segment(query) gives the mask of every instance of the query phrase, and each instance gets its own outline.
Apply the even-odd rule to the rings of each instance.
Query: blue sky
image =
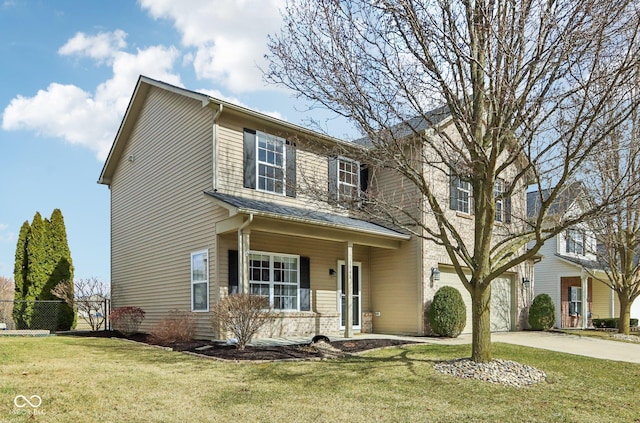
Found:
[[[304,126],[309,116],[326,123],[325,128],[331,135],[342,137],[351,133],[348,126],[330,118],[321,111],[307,112],[307,104],[296,100],[282,88],[264,85],[259,67],[265,65],[266,36],[279,30],[282,0],[193,0],[176,2],[171,0],[49,1],[0,0],[0,55],[5,58],[0,68],[0,276],[12,276],[16,241],[20,226],[38,211],[47,218],[55,208],[60,208],[64,216],[77,278],[95,277],[109,282],[109,190],[96,182],[139,74],[209,94]]]

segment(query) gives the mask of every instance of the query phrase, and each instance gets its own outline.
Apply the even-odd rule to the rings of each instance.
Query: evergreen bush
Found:
[[[429,318],[433,332],[438,335],[454,338],[460,335],[466,324],[466,307],[459,291],[453,287],[443,286],[435,294],[430,309]]]
[[[528,320],[530,327],[534,330],[547,330],[553,327],[555,320],[555,307],[551,297],[547,294],[540,294],[535,297],[530,307]]]

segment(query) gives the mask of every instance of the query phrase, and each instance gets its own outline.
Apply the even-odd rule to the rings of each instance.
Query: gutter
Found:
[[[220,116],[222,112],[224,107],[222,103],[219,103],[219,108],[215,113],[213,117],[212,128],[212,189],[214,192],[217,191],[217,156],[218,142],[217,132],[218,126],[217,121]]]

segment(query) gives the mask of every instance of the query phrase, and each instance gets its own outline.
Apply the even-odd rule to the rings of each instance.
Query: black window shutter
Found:
[[[286,146],[286,195],[290,197],[296,197],[296,145],[287,141]]]
[[[505,223],[511,223],[511,215],[512,211],[511,200],[511,196],[509,195],[504,199],[505,209]],[[505,187],[505,191],[508,192],[510,191],[510,186],[506,186],[508,187]]]
[[[228,250],[228,291],[229,295],[236,294],[239,292],[238,252],[237,250]]]
[[[457,187],[458,183],[458,177],[452,173],[450,176],[450,209],[455,210],[459,209],[458,208],[458,191]]]
[[[362,192],[366,192],[368,187],[369,171],[368,167],[361,164],[360,169],[360,191]]]
[[[311,311],[311,301],[310,278],[310,257],[300,257],[300,311]]]
[[[328,163],[328,179],[329,187],[328,185],[329,195],[329,201],[337,201],[338,195],[337,196],[338,190],[338,159],[335,157],[330,157]]]
[[[256,187],[256,133],[254,130],[244,129],[244,187],[255,189]]]

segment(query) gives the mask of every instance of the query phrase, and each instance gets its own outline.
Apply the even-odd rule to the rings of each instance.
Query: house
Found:
[[[606,278],[606,274],[603,270],[602,264],[597,261],[596,253],[596,238],[594,232],[587,223],[580,223],[568,229],[545,242],[539,253],[543,259],[535,264],[534,271],[536,280],[534,292],[536,296],[545,292],[552,298],[556,311],[556,328],[590,328],[592,318],[601,318],[616,317],[619,310],[619,304],[616,293],[603,282]],[[561,193],[550,208],[548,219],[556,219],[579,212],[582,206],[581,187],[579,183],[574,183]],[[536,215],[540,197],[547,193],[534,191],[527,194],[528,213],[530,217]]]
[[[441,285],[456,286],[466,300],[469,318],[465,332],[471,332],[471,301],[443,248],[418,237],[350,215],[340,199],[355,199],[363,189],[406,193],[403,183],[393,172],[368,168],[353,157],[363,146],[333,138],[243,107],[142,76],[140,77],[98,182],[109,186],[111,198],[111,265],[112,307],[139,306],[147,313],[141,330],[149,330],[172,309],[189,310],[197,315],[197,337],[216,337],[209,325],[209,310],[220,298],[235,292],[249,292],[267,296],[278,313],[275,321],[260,336],[331,335],[369,332],[419,335],[426,333],[425,306]],[[514,330],[522,326],[522,313],[531,297],[520,281],[531,278],[531,269],[525,263],[500,277],[493,285],[492,320],[494,330]],[[451,207],[446,211],[470,237],[474,231],[469,185],[463,181],[453,181],[434,174],[430,176],[442,189],[442,203]],[[325,202],[303,187],[304,180],[313,180],[316,189],[327,193]],[[526,213],[526,197],[509,200],[509,206]],[[506,224],[506,202],[497,224]],[[344,153],[328,157],[327,152],[337,147]]]

